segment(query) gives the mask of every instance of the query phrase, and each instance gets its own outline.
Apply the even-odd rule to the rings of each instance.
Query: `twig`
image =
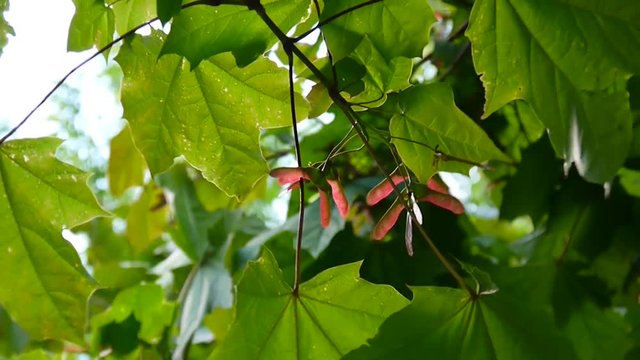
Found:
[[[295,258],[295,273],[293,291],[294,296],[298,295],[301,278],[301,262],[302,242],[304,222],[305,203],[304,196],[304,181],[301,177],[299,180],[299,214],[297,234]],[[302,164],[301,152],[297,126],[297,119],[295,105],[294,72],[293,55],[290,49],[284,47],[288,57],[289,67],[289,91],[291,111],[291,116],[294,138],[294,143],[298,167],[301,168]]]

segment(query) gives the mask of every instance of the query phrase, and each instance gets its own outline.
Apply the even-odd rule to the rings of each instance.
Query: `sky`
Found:
[[[10,2],[10,9],[4,16],[14,29],[16,35],[10,38],[0,57],[0,124],[0,128],[14,125],[21,121],[29,112],[69,70],[91,55],[92,51],[80,53],[67,53],[66,48],[68,27],[74,12],[74,6],[71,0],[20,0]],[[120,130],[122,110],[117,101],[117,96],[109,86],[109,81],[105,76],[100,77],[106,66],[105,57],[97,57],[69,78],[67,84],[80,90],[80,100],[81,109],[75,121],[76,125],[94,139],[102,155],[106,156],[108,140]],[[47,118],[57,110],[55,102],[48,100],[12,138],[49,136],[55,134],[58,126]]]

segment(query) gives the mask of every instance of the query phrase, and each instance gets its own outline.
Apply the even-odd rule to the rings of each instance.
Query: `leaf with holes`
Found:
[[[380,323],[386,318],[406,305],[407,300],[389,286],[371,284],[358,277],[360,262],[328,269],[311,280],[301,285],[298,296],[294,296],[291,289],[282,278],[281,271],[270,252],[265,251],[263,257],[248,266],[238,286],[235,321],[225,339],[213,352],[211,359],[251,359],[262,358],[295,359],[305,358],[320,359],[338,359],[351,350],[363,344],[367,339],[375,334]]]
[[[62,141],[52,138],[37,139],[8,141],[0,146],[0,227],[3,233],[0,239],[0,288],[0,302],[18,323],[35,338],[47,338],[64,339],[81,343],[86,313],[86,302],[96,285],[86,272],[75,250],[61,235],[62,229],[74,227],[95,217],[107,215],[100,207],[86,184],[87,174],[55,159],[55,150]]]
[[[587,2],[562,2],[546,0],[534,3],[504,0],[482,0],[474,4],[467,35],[471,41],[474,64],[486,90],[485,117],[512,101],[520,98],[528,101],[542,122],[548,127],[551,140],[557,154],[574,163],[582,176],[593,182],[610,181],[627,156],[631,140],[631,118],[626,91],[621,83],[632,72],[640,73],[640,8],[630,1],[618,0],[598,5]]]
[[[191,72],[188,61],[175,55],[166,55],[158,59],[164,36],[155,31],[150,37],[137,36],[124,44],[117,59],[124,72],[122,99],[125,117],[130,123],[136,144],[145,156],[152,173],[162,172],[170,167],[175,157],[183,155],[191,165],[202,171],[203,176],[231,196],[244,197],[259,179],[267,174],[268,169],[259,146],[260,128],[284,126],[291,124],[287,71],[264,59],[260,59],[245,68],[238,68],[231,54],[227,53],[218,55],[203,62]],[[297,113],[300,119],[306,118],[307,108],[305,100],[296,94]]]

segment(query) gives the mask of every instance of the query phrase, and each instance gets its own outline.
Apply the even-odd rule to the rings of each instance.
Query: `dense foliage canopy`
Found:
[[[640,359],[640,4],[626,0],[487,0],[465,1],[417,0],[73,0],[77,9],[69,28],[68,51],[97,50],[94,56],[114,67],[126,123],[112,140],[107,164],[82,163],[58,138],[15,139],[14,128],[0,139],[0,355],[22,359],[74,358],[273,359],[574,359]],[[0,51],[14,33],[10,25],[0,16]],[[71,234],[89,241],[80,254],[66,239]],[[0,15],[8,8],[9,0],[0,0]],[[26,119],[17,126],[37,126]]]

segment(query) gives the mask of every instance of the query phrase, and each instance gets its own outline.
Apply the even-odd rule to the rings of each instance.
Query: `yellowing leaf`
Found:
[[[129,121],[136,144],[143,153],[152,172],[159,173],[170,167],[176,156],[183,155],[191,165],[202,171],[203,176],[231,196],[241,197],[247,194],[258,180],[267,174],[268,169],[259,147],[260,128],[283,126],[291,124],[287,72],[263,57],[245,68],[238,68],[231,54],[224,53],[204,61],[191,72],[188,61],[175,55],[166,55],[158,59],[163,38],[158,32],[144,38],[137,36],[123,46],[117,60],[123,68],[124,78],[122,97],[125,118]],[[296,96],[299,119],[306,118],[306,102],[302,97]]]
[[[338,359],[349,351],[364,343],[367,339],[375,334],[379,325],[386,317],[402,308],[407,303],[406,299],[389,286],[371,284],[358,277],[360,263],[355,263],[328,269],[311,280],[301,285],[298,296],[294,296],[291,289],[282,278],[281,272],[272,254],[265,250],[264,256],[248,266],[238,287],[235,321],[222,343],[214,350],[211,359],[315,359]]]
[[[64,339],[81,343],[86,313],[86,300],[95,288],[95,284],[85,271],[75,250],[61,235],[62,229],[74,227],[92,218],[107,215],[99,206],[86,184],[87,174],[55,159],[55,151],[61,141],[53,138],[8,141],[0,146],[0,227],[2,233],[0,243],[0,302],[20,325],[36,338],[49,338]]]
[[[111,140],[110,147],[110,152],[108,168],[109,187],[112,194],[116,196],[122,195],[126,189],[132,186],[142,185],[144,181],[144,175],[146,167],[144,159],[134,144],[129,126],[125,126],[122,131]]]
[[[154,184],[150,184],[145,189],[138,200],[131,206],[127,219],[127,237],[133,249],[137,251],[143,251],[150,247],[154,241],[160,237],[167,227],[169,211],[166,199],[162,190]]]

